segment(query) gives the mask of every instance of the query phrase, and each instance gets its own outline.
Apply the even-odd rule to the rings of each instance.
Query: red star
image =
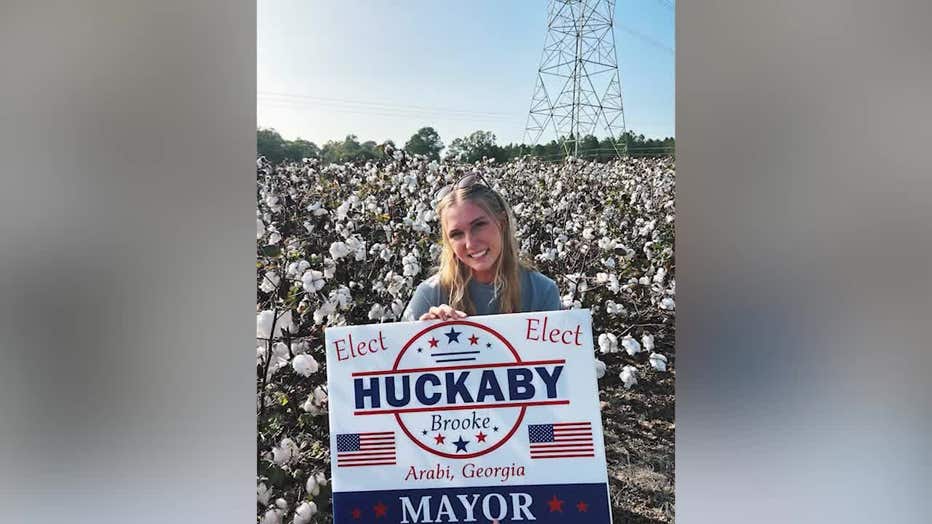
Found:
[[[474,345],[478,343],[478,338],[474,333],[470,338],[469,336],[470,345]]]
[[[432,337],[428,342],[431,348],[432,347],[437,347],[439,341],[436,339]]]
[[[437,434],[435,438],[436,444],[444,444],[445,440],[445,437],[441,434]]]
[[[478,442],[485,442],[486,438],[487,435],[483,433],[480,431],[479,433],[475,435]]]
[[[581,501],[580,500],[576,506],[576,507],[579,512],[587,512],[588,508],[588,506],[585,502]]]
[[[376,518],[383,517],[386,515],[388,508],[380,500],[373,508]]]
[[[354,508],[351,513],[353,519],[356,520],[360,519],[362,514],[361,510],[358,508]]]
[[[555,494],[551,500],[547,501],[549,508],[549,512],[555,512],[557,511],[562,512],[562,506],[565,501],[557,499]]]

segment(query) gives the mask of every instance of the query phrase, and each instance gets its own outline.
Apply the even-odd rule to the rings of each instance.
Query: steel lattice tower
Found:
[[[626,146],[615,141],[625,134],[625,125],[617,58],[614,41],[613,22],[615,0],[551,0],[549,6],[548,29],[526,126],[524,142],[537,145],[545,131],[552,128],[566,155],[578,156],[579,140],[587,135],[596,135],[597,131],[610,138],[616,153],[620,156],[626,155]]]

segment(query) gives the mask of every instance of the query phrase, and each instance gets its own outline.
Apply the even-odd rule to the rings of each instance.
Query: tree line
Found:
[[[506,162],[519,157],[528,156],[557,161],[566,156],[564,145],[555,139],[546,144],[531,145],[510,143],[502,146],[497,144],[495,135],[488,131],[478,130],[465,137],[455,138],[448,146],[444,145],[438,133],[431,127],[423,127],[413,134],[401,149],[408,154],[417,154],[439,160],[444,149],[443,158],[474,162],[486,157],[499,162]],[[322,147],[304,139],[286,140],[274,129],[260,127],[257,131],[257,153],[273,163],[289,160],[298,161],[304,158],[313,158],[325,163],[361,162],[384,159],[400,148],[391,140],[380,143],[370,140],[360,142],[356,135],[348,135],[341,141],[328,141]],[[618,152],[627,149],[628,154],[638,156],[650,156],[673,155],[675,151],[675,138],[653,139],[628,131],[613,142],[610,138],[599,139],[591,135],[584,136],[578,142],[578,157],[600,161],[608,161],[618,157]]]

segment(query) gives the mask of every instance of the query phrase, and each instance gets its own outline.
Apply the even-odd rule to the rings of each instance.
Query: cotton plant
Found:
[[[603,354],[609,354],[618,352],[618,344],[617,337],[611,333],[603,333],[598,336],[599,351]]]
[[[649,361],[651,365],[654,369],[658,371],[663,372],[667,370],[667,359],[664,355],[657,353],[651,353],[649,356]]]
[[[605,363],[602,361],[597,359],[594,361],[595,365],[596,378],[601,380],[604,376],[607,368]]]
[[[279,446],[273,447],[272,452],[272,461],[279,466],[284,466],[293,462],[298,458],[300,451],[298,447],[292,439],[285,437],[280,442]]]
[[[629,335],[627,335],[622,338],[621,344],[625,351],[629,356],[634,356],[641,352],[642,350],[641,346],[635,338]]]
[[[439,188],[457,179],[464,170],[452,164],[425,159],[395,150],[400,159],[360,164],[324,164],[315,159],[274,164],[257,159],[257,342],[256,347],[260,474],[257,480],[258,522],[279,523],[330,521],[316,512],[321,483],[311,481],[308,471],[326,474],[330,465],[320,457],[327,453],[330,439],[323,420],[328,408],[324,362],[316,362],[325,327],[399,321],[415,286],[431,274],[441,252],[433,197]],[[663,361],[655,346],[672,347],[672,321],[675,314],[675,260],[672,253],[675,216],[675,175],[671,158],[631,158],[601,165],[581,160],[555,164],[528,158],[500,164],[478,162],[467,169],[481,171],[514,207],[521,253],[535,262],[540,270],[558,283],[562,307],[591,309],[598,350],[606,362],[596,361],[596,375],[603,378],[618,359],[656,370]],[[298,476],[273,490],[263,467],[288,458],[281,468]],[[295,427],[303,415],[301,431],[288,434],[298,451],[283,443],[277,424]],[[632,388],[637,380],[637,368],[632,365],[621,369],[623,387]],[[640,351],[629,355],[630,342],[617,333],[637,333]],[[275,504],[275,496],[291,502],[282,507]],[[613,381],[599,381],[600,388],[613,387]],[[645,325],[658,326],[649,333],[638,328]],[[657,378],[651,374],[641,376],[641,382]]]
[[[257,339],[266,339],[279,338],[285,330],[290,332],[294,330],[294,325],[291,310],[277,315],[274,311],[266,310],[258,313],[257,318],[256,335]],[[274,325],[274,334],[273,331],[273,323]]]
[[[312,501],[305,501],[298,505],[295,510],[292,524],[309,524],[313,516],[317,513],[318,509],[316,503]]]
[[[312,355],[302,354],[294,358],[291,363],[293,370],[299,375],[306,377],[308,377],[317,372],[319,368],[319,364]]]
[[[622,368],[622,370],[619,375],[619,377],[624,385],[625,389],[629,389],[638,383],[637,376],[637,369],[635,366],[627,365]]]

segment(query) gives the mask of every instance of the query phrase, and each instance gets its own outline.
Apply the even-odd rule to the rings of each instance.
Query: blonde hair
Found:
[[[499,313],[519,313],[521,308],[520,269],[533,269],[533,265],[528,261],[520,257],[518,244],[515,235],[515,220],[511,209],[498,193],[482,184],[475,184],[464,188],[456,188],[442,198],[435,208],[441,223],[441,244],[442,248],[438,271],[439,283],[449,294],[448,304],[455,309],[461,310],[470,315],[476,314],[477,310],[468,292],[468,285],[472,278],[472,273],[469,267],[456,257],[445,230],[443,214],[447,208],[468,200],[482,209],[497,223],[501,236],[501,254],[496,262],[493,281],[495,294],[499,302]]]

